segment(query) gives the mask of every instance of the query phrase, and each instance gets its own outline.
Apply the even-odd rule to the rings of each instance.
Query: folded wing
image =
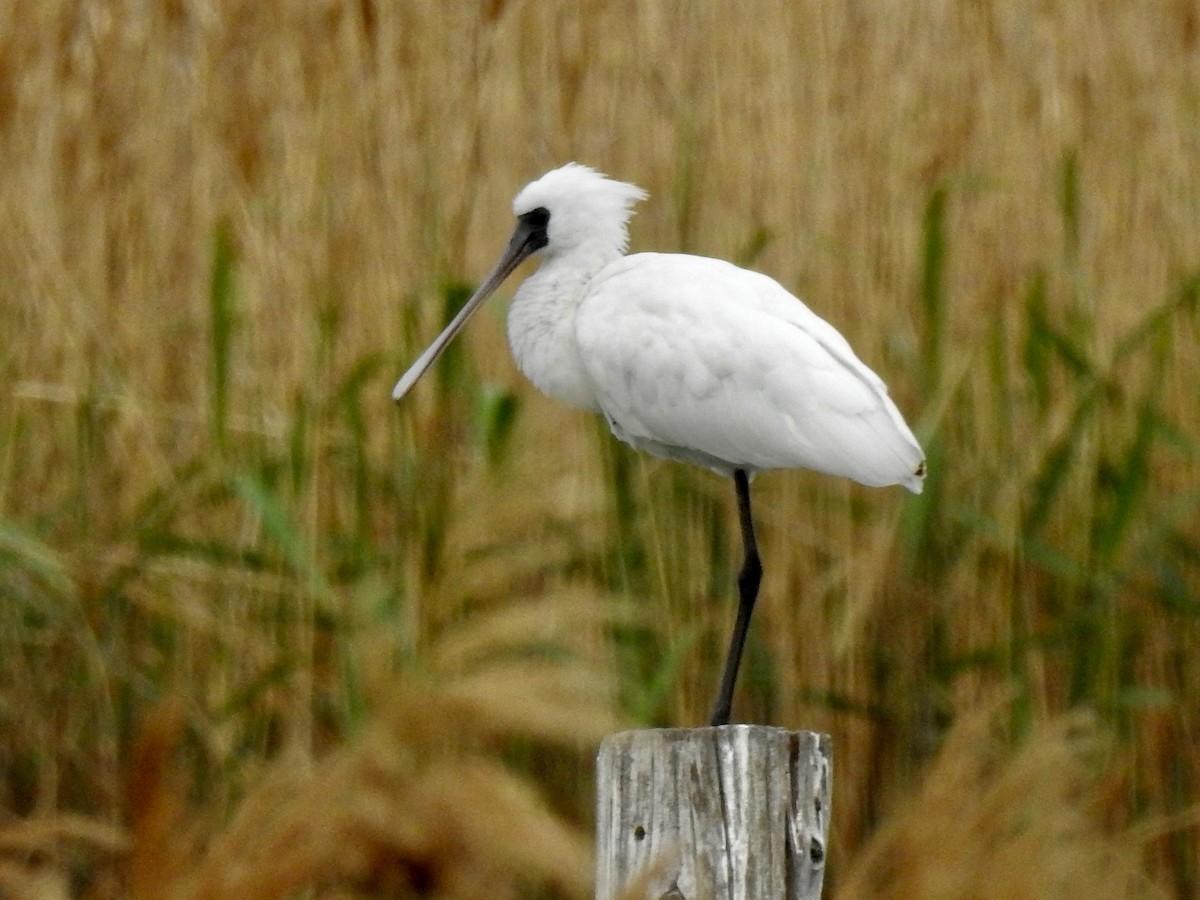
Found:
[[[860,361],[840,333],[772,279],[719,260],[676,254],[635,254],[607,266],[594,280],[575,318],[575,336],[598,402],[617,437],[659,456],[696,462],[727,473],[733,469],[807,468],[877,486],[899,483],[918,493],[922,485],[924,453],[876,374]]]

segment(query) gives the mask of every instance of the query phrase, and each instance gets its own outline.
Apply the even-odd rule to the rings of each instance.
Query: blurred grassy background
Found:
[[[16,896],[587,896],[591,752],[599,735],[625,725],[698,724],[709,704],[732,616],[738,552],[731,487],[707,473],[632,455],[591,418],[558,407],[523,383],[508,358],[499,301],[401,409],[388,401],[389,386],[502,249],[513,193],[544,170],[575,158],[651,191],[633,224],[633,247],[720,255],[772,274],[838,326],[887,382],[931,456],[928,489],[919,499],[805,473],[766,473],[754,486],[766,575],[737,705],[738,718],[832,733],[836,768],[830,883],[840,896],[1196,896],[1200,883],[1200,12],[1193,2],[965,2],[527,3],[4,0],[0,21],[0,890]]]

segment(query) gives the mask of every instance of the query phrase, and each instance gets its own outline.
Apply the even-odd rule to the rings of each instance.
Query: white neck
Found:
[[[618,251],[590,252],[585,248],[577,248],[570,252],[548,256],[539,269],[522,284],[515,296],[508,314],[507,327],[510,348],[519,369],[541,392],[569,406],[590,411],[599,411],[593,389],[581,362],[574,330],[575,314],[593,277],[607,264],[621,256]]]

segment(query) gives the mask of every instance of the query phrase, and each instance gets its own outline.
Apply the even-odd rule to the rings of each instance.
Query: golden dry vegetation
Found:
[[[589,896],[591,751],[615,727],[700,722],[732,617],[737,551],[731,488],[709,474],[632,455],[592,420],[540,397],[513,371],[497,302],[399,410],[387,400],[390,385],[504,244],[512,193],[547,168],[575,158],[651,191],[633,224],[633,246],[727,256],[775,276],[841,329],[890,386],[930,452],[931,476],[919,499],[805,473],[766,473],[754,483],[766,577],[736,711],[742,719],[831,732],[836,758],[829,892],[840,897],[1195,896],[1200,884],[1200,11],[1191,0],[947,2],[546,3],[349,0],[0,0],[0,897]]]

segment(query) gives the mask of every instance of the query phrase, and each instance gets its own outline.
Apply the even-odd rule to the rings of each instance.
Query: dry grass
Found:
[[[1113,785],[1105,783],[1100,765],[1108,751],[1094,721],[1081,714],[1062,716],[1037,729],[1018,751],[1012,751],[997,730],[994,715],[984,711],[967,716],[954,727],[924,777],[924,786],[882,827],[859,856],[837,892],[839,900],[859,898],[980,898],[1057,898],[1154,898],[1166,896],[1152,885],[1141,870],[1141,849],[1135,835],[1115,833],[1106,817],[1112,813]]]
[[[918,802],[927,810],[954,785],[980,785],[978,817],[1044,781],[1073,741],[1038,724],[1082,706],[1102,719],[1128,767],[1107,801],[1113,835],[1137,835],[1143,869],[1168,893],[1196,893],[1199,875],[1200,411],[1200,17],[1190,2],[1163,0],[1122,10],[1097,2],[750,3],[586,4],[179,0],[158,4],[6,0],[0,9],[0,793],[1,891],[37,896],[203,891],[236,858],[276,890],[400,892],[371,878],[468,843],[478,855],[444,895],[469,897],[477,876],[520,892],[536,880],[580,893],[576,842],[591,813],[585,748],[619,707],[643,723],[692,723],[703,717],[732,610],[732,490],[707,474],[632,457],[584,418],[533,394],[508,362],[499,315],[486,316],[400,412],[386,401],[391,381],[440,322],[458,279],[479,277],[507,235],[509,198],[524,181],[569,158],[587,162],[651,190],[633,228],[635,245],[740,258],[777,277],[838,325],[889,383],[932,454],[929,490],[917,500],[802,473],[765,474],[755,485],[767,577],[739,705],[743,717],[832,732],[838,753],[832,861],[849,861],[886,822],[961,715],[1004,687],[1014,754],[997,779],[933,762]],[[451,801],[458,777],[499,783],[491,811],[563,835],[562,853],[500,860]],[[317,885],[322,854],[252,856],[282,840],[300,854],[322,793],[339,797],[325,823],[362,852]],[[138,723],[166,697],[179,698],[180,721],[138,744]],[[1083,801],[1064,792],[1020,838],[1048,834]],[[141,748],[152,748],[143,792],[123,778]],[[432,720],[450,756],[412,737]],[[1016,885],[1054,865],[1034,853]],[[1006,865],[973,849],[962,865]],[[192,842],[161,844],[182,827]]]
[[[465,899],[527,896],[588,897],[592,871],[591,836],[555,809],[507,759],[514,751],[570,760],[621,725],[604,689],[608,677],[567,655],[539,660],[535,642],[566,649],[589,619],[600,625],[611,618],[580,598],[563,598],[479,615],[427,649],[427,675],[389,680],[373,717],[335,749],[314,756],[293,744],[270,761],[241,758],[248,786],[229,810],[216,806],[195,779],[197,747],[213,742],[214,734],[189,734],[187,705],[171,701],[150,709],[131,746],[122,797],[124,829],[70,814],[32,817],[0,830],[0,886],[16,897],[64,898],[77,895],[70,885],[85,885],[84,896],[195,900],[203,898],[280,898],[312,892],[319,896],[428,896]]]
[[[463,749],[475,733],[478,706],[414,690],[389,704],[372,726],[345,747],[312,765],[301,759],[285,759],[264,775],[238,806],[231,820],[193,852],[188,849],[199,842],[194,817],[184,814],[180,789],[169,782],[170,763],[159,735],[152,730],[134,759],[148,783],[130,792],[133,851],[128,860],[129,894],[136,898],[275,898],[315,889],[323,896],[347,895],[482,898],[516,896],[518,885],[555,885],[567,896],[586,897],[592,868],[589,837],[564,823],[519,777],[484,754]]]

